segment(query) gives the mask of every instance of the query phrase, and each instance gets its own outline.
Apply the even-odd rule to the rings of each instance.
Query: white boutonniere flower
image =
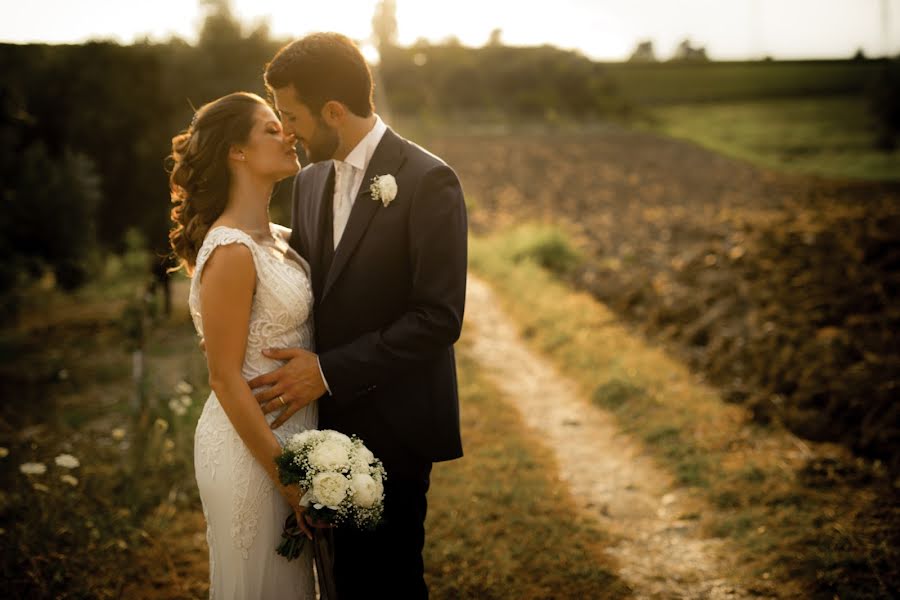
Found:
[[[393,175],[387,174],[373,177],[370,189],[373,199],[382,203],[386,208],[396,196],[398,189],[396,181]]]

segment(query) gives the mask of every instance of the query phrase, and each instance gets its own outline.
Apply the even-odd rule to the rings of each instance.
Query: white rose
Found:
[[[375,460],[374,454],[366,447],[361,445],[357,448],[356,452],[356,456],[363,461],[368,465],[372,464]]]
[[[388,174],[374,177],[371,187],[373,199],[382,202],[383,206],[387,207],[396,196],[398,189],[396,181],[393,175]]]
[[[347,466],[349,459],[348,451],[345,445],[337,441],[328,439],[322,442],[311,451],[309,455],[309,462],[314,467],[323,470],[339,470]]]
[[[365,508],[370,508],[378,500],[380,496],[377,483],[372,477],[366,474],[354,474],[351,480],[351,486],[353,497],[353,502],[358,506]]]
[[[336,510],[347,494],[349,486],[348,480],[343,476],[337,473],[329,472],[325,473],[321,473],[313,477],[312,491],[316,501],[319,503]]]
[[[326,439],[342,444],[349,448],[352,446],[352,439],[346,435],[340,432],[333,430],[325,430],[321,433],[323,433]]]
[[[75,457],[69,454],[61,454],[55,458],[55,464],[61,467],[72,469],[76,468],[80,466],[79,460]]]

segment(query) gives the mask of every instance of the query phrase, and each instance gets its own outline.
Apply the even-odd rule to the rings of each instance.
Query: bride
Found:
[[[194,325],[205,343],[211,392],[197,425],[195,437],[195,471],[206,521],[210,561],[210,598],[315,598],[310,543],[297,561],[290,562],[276,553],[284,521],[293,509],[305,534],[311,535],[300,508],[300,489],[279,484],[274,461],[286,439],[297,432],[317,427],[317,407],[314,403],[301,410],[275,431],[269,427],[278,412],[265,416],[246,381],[281,365],[260,351],[271,347],[312,349],[312,294],[307,263],[284,242],[286,230],[269,222],[268,205],[274,184],[300,170],[292,138],[284,134],[280,121],[262,98],[244,92],[230,94],[199,108],[189,129],[173,138],[170,183],[173,227],[169,235],[174,254],[192,277],[189,304]]]

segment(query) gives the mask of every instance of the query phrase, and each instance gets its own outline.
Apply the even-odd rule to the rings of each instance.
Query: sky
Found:
[[[515,45],[550,44],[579,51],[596,60],[625,60],[640,40],[653,40],[658,58],[667,59],[682,40],[689,37],[694,45],[705,46],[710,58],[724,60],[754,59],[768,56],[781,59],[849,57],[861,47],[868,56],[900,53],[900,0],[552,0],[396,0],[400,44],[407,45],[422,37],[434,42],[454,36],[466,45],[482,46],[494,28],[501,28],[504,43]],[[126,44],[145,37],[162,41],[174,35],[193,42],[203,14],[196,0],[0,0],[0,42],[80,43],[89,39],[112,39]],[[368,39],[376,0],[231,0],[236,15],[248,24],[267,19],[273,34],[279,37],[297,37],[311,31],[339,31],[357,40]]]

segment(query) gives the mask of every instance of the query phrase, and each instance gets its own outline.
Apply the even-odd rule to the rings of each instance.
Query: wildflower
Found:
[[[30,475],[41,475],[45,473],[47,469],[45,464],[41,463],[32,462],[28,462],[20,465],[19,469],[23,474]]]
[[[63,467],[68,469],[72,469],[76,468],[80,466],[79,460],[75,457],[69,454],[61,454],[55,458],[55,462],[57,466]]]
[[[161,418],[157,418],[154,424],[157,430],[163,432],[167,431],[169,425],[167,421]]]
[[[78,479],[70,474],[65,474],[60,477],[61,481],[70,485],[74,487],[78,485]]]
[[[184,416],[186,413],[186,409],[178,399],[174,398],[169,400],[168,405],[171,411],[177,416]]]
[[[0,458],[4,458],[8,456],[9,454],[9,450],[5,447],[0,447]]]
[[[111,431],[111,436],[114,440],[119,441],[124,440],[126,433],[123,428],[116,428]]]
[[[175,389],[179,394],[190,394],[194,389],[192,385],[186,381],[182,380],[176,384]]]

